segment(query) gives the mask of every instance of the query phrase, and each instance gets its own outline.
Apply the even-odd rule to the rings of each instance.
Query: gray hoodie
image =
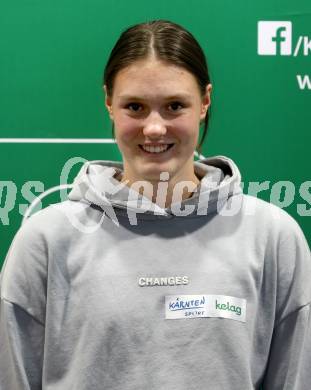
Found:
[[[284,211],[268,203],[242,193],[239,170],[230,159],[221,156],[195,162],[195,173],[202,181],[191,197],[181,202],[176,201],[168,208],[161,208],[135,189],[124,185],[116,177],[122,175],[122,163],[107,161],[88,162],[81,169],[68,200],[48,207],[32,216],[17,232],[5,261],[2,274],[0,317],[0,390],[156,390],[244,390],[259,389],[262,385],[264,390],[309,390],[311,381],[311,260],[308,245],[298,224]]]

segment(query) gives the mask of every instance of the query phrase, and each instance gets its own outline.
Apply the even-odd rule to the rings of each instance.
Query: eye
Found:
[[[137,112],[142,111],[138,109],[142,108],[142,105],[138,103],[130,103],[126,105],[126,108],[130,110],[130,111]]]
[[[183,104],[177,101],[175,102],[173,102],[168,106],[172,108],[171,109],[170,111],[174,111],[174,112],[179,110],[179,106],[181,110],[184,107]]]

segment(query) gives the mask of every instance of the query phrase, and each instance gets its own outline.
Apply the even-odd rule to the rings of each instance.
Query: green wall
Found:
[[[276,183],[281,181],[292,193],[292,203],[285,208],[299,223],[311,245],[311,188],[309,147],[311,139],[311,42],[309,50],[308,43],[311,38],[311,4],[309,0],[285,1],[265,0],[261,2],[247,1],[173,0],[169,1],[159,0],[152,3],[145,1],[64,0],[44,1],[31,0],[21,1],[11,0],[0,5],[0,227],[0,268],[13,236],[23,220],[21,215],[33,197],[59,184],[60,173],[67,160],[78,156],[88,160],[121,158],[115,145],[92,143],[16,143],[16,138],[111,138],[111,128],[108,116],[104,110],[101,84],[102,72],[110,51],[121,30],[132,24],[152,19],[165,18],[184,25],[197,37],[207,55],[213,86],[210,130],[202,152],[206,156],[221,154],[233,158],[240,168],[247,193],[249,181],[267,182],[268,189],[257,195],[269,201],[282,186]],[[300,36],[304,36],[305,54],[301,47],[297,55],[258,55],[257,50],[257,21],[291,21],[293,49]],[[300,89],[296,75],[310,76],[310,85]],[[59,194],[55,193],[44,198],[43,207],[60,200]],[[81,165],[77,164],[72,170],[71,180]],[[291,197],[289,190],[285,195],[285,200]],[[297,208],[305,209],[305,217]],[[4,138],[15,138],[6,143]]]

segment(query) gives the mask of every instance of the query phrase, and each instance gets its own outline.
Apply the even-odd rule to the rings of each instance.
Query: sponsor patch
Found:
[[[165,297],[165,319],[172,319],[199,318],[206,317],[218,317],[230,319],[242,322],[246,322],[246,299],[222,295],[170,295]]]

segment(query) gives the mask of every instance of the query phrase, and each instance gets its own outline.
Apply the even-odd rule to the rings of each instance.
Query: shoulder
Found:
[[[66,245],[70,245],[70,240],[76,239],[79,240],[79,236],[72,233],[74,228],[70,222],[71,216],[77,214],[83,209],[83,205],[79,202],[74,202],[67,201],[51,205],[46,208],[41,210],[34,214],[24,222],[17,232],[11,244],[2,269],[1,276],[1,298],[5,299],[9,302],[17,304],[22,308],[26,308],[29,313],[44,322],[44,311],[47,287],[48,271],[51,266],[51,261],[54,257],[59,258]]]
[[[242,212],[245,217],[250,219],[256,221],[257,226],[264,230],[269,234],[281,240],[291,237],[294,237],[305,240],[305,238],[301,228],[298,223],[288,212],[273,204],[253,196],[244,194],[243,199]]]
[[[89,219],[91,214],[90,209],[90,205],[85,203],[67,200],[62,202],[49,205],[49,206],[37,212],[24,221],[16,234],[14,241],[18,240],[19,241],[33,242],[33,240],[40,242],[48,241],[52,242],[62,237],[67,237],[72,235],[73,231],[79,232],[79,226],[77,220],[85,224],[87,219]]]
[[[311,259],[309,246],[305,236],[298,222],[288,213],[284,210],[272,204],[252,196],[244,195],[242,210],[244,225],[245,239],[252,237],[263,254],[269,267],[274,265],[282,274],[282,276],[293,277],[298,271],[305,272],[311,277]]]
[[[295,219],[284,210],[272,204],[248,195],[244,195],[243,210],[246,217],[251,219],[258,227],[256,232],[258,236],[263,238],[265,246],[263,251],[265,260],[263,270],[270,284],[275,278],[277,289],[276,293],[277,299],[277,310],[276,314],[278,321],[286,317],[286,316],[311,302],[311,286],[310,282],[311,274],[311,260],[310,249],[305,236],[301,228]]]
[[[33,268],[42,269],[46,268],[49,254],[54,247],[61,246],[61,242],[67,242],[73,235],[74,224],[70,223],[73,215],[78,215],[84,207],[82,203],[78,202],[64,201],[64,202],[53,204],[39,211],[24,221],[16,233],[8,251],[3,267],[3,274],[11,275],[12,271],[15,275],[15,269],[25,270]]]

